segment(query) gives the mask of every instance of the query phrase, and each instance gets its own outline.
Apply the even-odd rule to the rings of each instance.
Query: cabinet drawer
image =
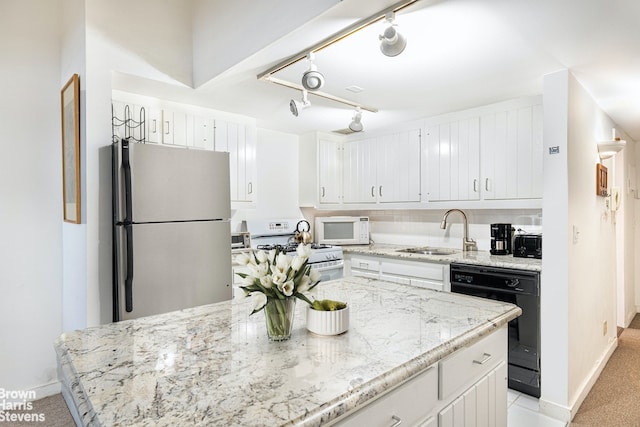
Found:
[[[422,279],[427,279],[439,281],[443,281],[445,277],[445,269],[448,270],[448,265],[434,264],[415,262],[407,263],[397,262],[399,261],[392,262],[382,261],[380,265],[381,272],[395,275],[399,275]]]
[[[438,400],[437,395],[437,382],[438,371],[435,364],[426,370],[365,406],[337,422],[337,426],[355,426],[388,427],[399,421],[404,425],[410,426],[416,425],[420,422],[426,422]]]
[[[505,325],[473,345],[460,349],[439,363],[439,399],[446,400],[451,397],[455,392],[460,392],[462,387],[467,387],[475,382],[494,368],[502,361],[506,360],[507,346],[507,326]]]
[[[372,271],[378,273],[380,265],[379,261],[372,259],[364,258],[360,258],[354,257],[356,258],[351,258],[351,268],[356,270],[365,271]]]

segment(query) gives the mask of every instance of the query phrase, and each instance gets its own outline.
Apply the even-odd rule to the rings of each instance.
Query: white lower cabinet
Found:
[[[341,421],[338,425],[343,426],[354,426],[387,427],[403,425],[411,426],[416,425],[431,425],[424,423],[435,418],[431,415],[431,408],[438,403],[437,377],[438,373],[437,366],[433,365],[426,370],[397,387]],[[419,401],[415,398],[419,396]]]
[[[346,267],[345,275],[364,277],[384,280],[401,284],[443,291],[450,291],[449,269],[449,265],[434,262],[424,261],[419,261],[368,255],[364,256],[358,255],[345,254]]]
[[[373,426],[388,427],[395,426],[444,427],[507,427],[507,324],[484,338],[451,354],[419,374],[398,386],[387,391],[381,396],[365,406],[346,415],[336,421],[333,425],[344,426]]]
[[[454,401],[438,413],[438,427],[507,427],[507,401],[506,390],[507,364],[503,361],[497,367],[471,387]]]

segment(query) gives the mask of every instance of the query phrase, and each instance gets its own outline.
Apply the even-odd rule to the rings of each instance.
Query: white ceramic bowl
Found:
[[[323,335],[336,335],[341,334],[348,330],[349,324],[349,306],[345,307],[344,309],[332,311],[325,311],[315,310],[308,306],[307,309],[307,329],[314,334]]]

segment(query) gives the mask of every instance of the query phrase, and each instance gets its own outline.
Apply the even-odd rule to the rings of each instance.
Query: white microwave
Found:
[[[354,245],[369,244],[370,239],[369,234],[369,217],[340,216],[332,216],[328,217],[315,217],[315,233],[316,241],[321,244],[342,245]]]

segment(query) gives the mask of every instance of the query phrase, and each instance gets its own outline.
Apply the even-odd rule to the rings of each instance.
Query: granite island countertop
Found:
[[[342,335],[327,337],[310,334],[305,328],[306,304],[298,299],[292,339],[282,342],[268,342],[263,312],[250,316],[252,300],[245,298],[65,333],[56,340],[60,379],[68,404],[76,409],[84,425],[224,426],[280,425],[321,426],[364,404],[389,388],[417,374],[459,348],[477,341],[519,315],[521,309],[512,304],[362,278],[344,278],[322,283],[311,292],[315,297],[347,301],[350,307],[350,329]]]
[[[430,255],[400,252],[397,250],[415,247],[415,245],[410,246],[374,243],[369,245],[356,245],[342,246],[343,253],[348,254],[355,254],[383,256],[416,261],[425,261],[450,264],[451,263],[459,263],[526,270],[541,272],[543,260],[539,259],[514,257],[513,255],[492,255],[487,251],[474,251],[464,252],[460,249],[456,249],[454,254],[448,255]]]

